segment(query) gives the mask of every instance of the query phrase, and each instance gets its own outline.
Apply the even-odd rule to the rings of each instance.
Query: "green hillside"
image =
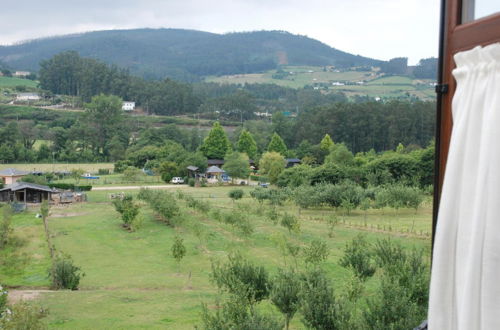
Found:
[[[7,87],[24,86],[33,88],[37,88],[38,82],[33,80],[10,77],[0,76],[0,88],[3,87]]]
[[[380,61],[340,51],[316,40],[282,31],[263,31],[239,33],[219,34],[191,30],[171,29],[138,29],[126,30],[101,31],[50,38],[39,39],[12,46],[0,46],[0,60],[11,68],[38,71],[40,61],[47,59],[60,52],[70,50],[77,51],[81,56],[94,58],[129,69],[131,73],[149,78],[163,78],[167,76],[183,80],[197,80],[202,76],[264,72],[280,65],[311,65],[316,66],[333,65],[340,67],[380,65]]]
[[[260,83],[275,84],[286,87],[295,88],[302,88],[307,86],[324,91],[336,91],[345,93],[348,97],[356,95],[363,96],[367,95],[371,97],[399,97],[413,95],[424,100],[431,100],[435,98],[433,80],[427,79],[417,79],[407,76],[387,76],[377,70],[367,71],[342,71],[331,67],[299,66],[287,66],[282,68],[281,74],[276,70],[272,70],[262,73],[229,75],[221,76],[211,76],[206,78],[205,81],[226,84],[245,84]]]

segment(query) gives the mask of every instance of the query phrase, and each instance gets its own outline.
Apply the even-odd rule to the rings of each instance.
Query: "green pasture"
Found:
[[[34,88],[36,88],[38,84],[38,81],[35,81],[27,79],[23,79],[15,77],[10,77],[0,76],[0,87],[7,87],[24,86]]]
[[[265,203],[261,205],[248,196],[252,187],[244,187],[245,197],[235,203],[226,196],[231,187],[213,187],[201,188],[177,187],[170,192],[181,191],[208,202],[212,210],[217,209],[223,212],[241,211],[248,215],[255,228],[254,233],[247,237],[229,225],[214,220],[211,215],[206,215],[187,207],[184,201],[179,200],[183,221],[179,227],[172,228],[157,220],[150,209],[145,204],[141,207],[142,227],[133,234],[122,229],[120,218],[111,203],[110,195],[114,191],[92,191],[88,193],[88,202],[66,206],[53,206],[49,220],[51,232],[56,249],[70,255],[86,274],[80,284],[80,291],[60,291],[40,294],[39,302],[50,311],[46,321],[50,329],[123,329],[127,328],[156,329],[191,329],[200,324],[201,303],[206,303],[210,309],[215,308],[215,301],[218,295],[216,288],[209,280],[211,260],[226,257],[229,252],[237,250],[256,263],[265,266],[273,275],[279,267],[296,263],[289,257],[283,257],[274,239],[281,236],[303,247],[314,239],[324,240],[330,248],[330,255],[322,267],[330,274],[338,292],[342,292],[351,272],[337,265],[346,243],[362,232],[370,242],[383,238],[390,237],[408,247],[419,247],[430,251],[430,237],[424,233],[430,232],[431,210],[429,200],[418,211],[405,209],[368,210],[367,214],[357,210],[348,215],[341,210],[326,208],[300,210],[289,202],[277,208],[280,213],[293,213],[300,217],[301,233],[291,233],[268,219],[265,214],[271,207]],[[18,263],[16,270],[0,268],[0,283],[13,287],[47,288],[49,284],[46,273],[49,263],[42,222],[34,216],[38,209],[14,215],[15,235],[28,242],[17,251],[26,257],[25,263]],[[187,249],[187,256],[178,265],[172,257],[170,250],[175,235],[181,236]],[[339,220],[330,238],[326,219],[335,215]],[[379,281],[376,276],[368,281],[366,294],[370,296]],[[304,329],[297,314],[291,325],[291,329]],[[258,307],[269,313],[279,314],[273,307],[265,303]],[[297,261],[299,267],[304,267],[300,257]],[[412,233],[406,230],[413,225]],[[136,194],[137,190],[126,193]]]

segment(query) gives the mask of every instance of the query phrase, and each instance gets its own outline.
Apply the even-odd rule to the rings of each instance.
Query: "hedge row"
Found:
[[[48,186],[52,188],[67,190],[74,190],[85,191],[89,191],[93,188],[92,187],[91,185],[78,185],[67,183],[50,183]]]

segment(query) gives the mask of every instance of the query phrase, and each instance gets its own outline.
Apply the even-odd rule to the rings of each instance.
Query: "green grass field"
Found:
[[[61,207],[52,207],[49,220],[55,248],[70,255],[87,275],[82,279],[79,291],[60,291],[40,294],[39,303],[50,310],[46,321],[50,329],[123,329],[127,328],[156,329],[191,329],[200,322],[201,303],[206,303],[212,310],[218,292],[209,279],[211,259],[224,257],[231,251],[237,250],[256,263],[265,266],[272,274],[292,261],[289,257],[284,259],[273,239],[281,235],[302,246],[317,238],[326,241],[330,249],[330,255],[322,267],[329,273],[338,291],[343,291],[343,284],[350,275],[349,271],[339,266],[337,262],[342,255],[345,244],[361,232],[372,242],[381,238],[390,237],[408,247],[420,247],[430,251],[430,240],[431,212],[429,200],[418,210],[383,210],[355,211],[348,215],[326,208],[300,211],[301,233],[290,233],[282,227],[274,224],[260,213],[270,208],[265,204],[261,206],[248,196],[251,187],[244,187],[246,197],[234,203],[226,196],[231,187],[192,188],[182,187],[181,191],[210,203],[211,208],[229,212],[237,208],[248,214],[256,230],[250,237],[242,236],[237,230],[185,206],[183,201],[179,201],[184,220],[180,227],[173,228],[157,221],[148,207],[142,206],[143,226],[137,232],[129,233],[122,228],[120,219],[110,202],[109,195],[113,191],[97,191],[88,193],[89,202]],[[16,271],[0,268],[0,283],[12,287],[47,288],[49,284],[46,273],[49,263],[42,222],[33,215],[37,209],[14,216],[15,234],[29,242],[18,251],[28,257],[28,261]],[[178,266],[171,256],[170,249],[175,234],[181,236],[187,249],[187,255]],[[335,215],[341,220],[334,230],[334,236],[329,238],[326,218]],[[278,208],[280,212],[299,214],[299,210],[290,203]],[[373,292],[378,280],[376,276],[368,281],[366,294]],[[291,329],[304,329],[297,314],[291,325]],[[270,313],[278,314],[274,307],[265,304],[259,307]],[[406,231],[413,226],[412,234]]]
[[[14,77],[10,77],[0,76],[0,87],[7,87],[24,86],[34,88],[36,88],[38,84],[38,81],[35,81],[27,79],[23,79]]]
[[[98,169],[109,169],[112,171],[114,167],[114,163],[57,163],[43,164],[31,163],[29,164],[0,164],[0,170],[7,168],[15,168],[20,170],[31,171],[40,171],[44,172],[59,171],[70,171],[73,169],[82,169],[87,172],[93,173],[97,173]]]
[[[295,88],[302,88],[307,85],[325,85],[330,90],[344,92],[347,96],[362,95],[367,95],[371,97],[387,97],[391,98],[404,97],[408,94],[413,95],[425,100],[435,99],[434,87],[429,84],[431,80],[419,80],[404,76],[382,76],[377,72],[350,71],[344,72],[324,71],[322,67],[305,67],[284,67],[284,71],[293,73],[282,79],[275,79],[271,76],[277,71],[273,70],[256,74],[244,74],[223,76],[206,78],[206,81],[231,84],[260,83],[271,83],[286,87]],[[332,83],[339,82],[345,83],[346,82],[356,83],[362,81],[366,82],[361,85],[332,85]]]

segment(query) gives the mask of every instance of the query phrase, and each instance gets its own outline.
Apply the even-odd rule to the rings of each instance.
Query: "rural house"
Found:
[[[135,108],[135,102],[128,101],[124,101],[122,104],[122,110],[125,111],[133,111]]]
[[[47,186],[40,185],[31,183],[19,182],[15,182],[15,183],[7,185],[4,188],[0,189],[0,202],[17,202],[26,203],[40,203],[45,200],[50,200],[53,193],[58,193],[57,191]]]
[[[16,100],[19,101],[36,101],[40,100],[40,96],[36,93],[19,93],[18,95],[17,93]]]
[[[6,168],[8,169],[1,170],[0,173],[0,179],[1,177],[3,183],[6,184],[12,184],[24,176],[30,174],[30,172],[19,170],[12,168]]]

